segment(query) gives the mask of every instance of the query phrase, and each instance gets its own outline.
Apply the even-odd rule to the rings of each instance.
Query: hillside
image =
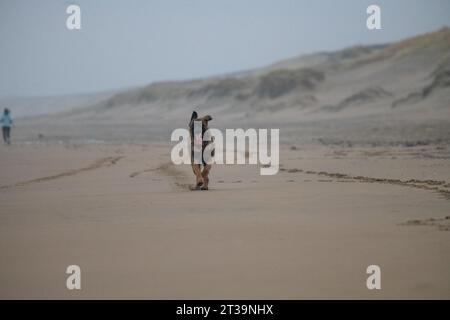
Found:
[[[361,141],[373,143],[373,139],[381,143],[410,140],[450,141],[449,125],[450,117],[450,28],[444,29],[387,45],[350,47],[337,52],[314,54],[288,59],[260,69],[202,79],[153,83],[146,86],[124,91],[84,107],[48,116],[67,128],[72,126],[74,131],[67,135],[77,136],[75,125],[81,126],[84,137],[89,134],[89,128],[114,126],[117,130],[123,126],[125,131],[106,134],[91,131],[90,136],[105,139],[109,137],[139,139],[151,132],[142,128],[150,126],[153,138],[157,132],[166,137],[169,128],[184,126],[192,110],[215,115],[215,125],[219,127],[254,126],[281,127],[285,129],[284,138],[291,141],[306,135],[308,139]],[[42,128],[49,117],[34,118],[33,124]]]

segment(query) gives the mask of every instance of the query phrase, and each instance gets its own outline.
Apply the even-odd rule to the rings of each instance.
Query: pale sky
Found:
[[[34,96],[85,93],[124,88],[164,80],[179,80],[233,72],[262,66],[293,56],[320,51],[331,51],[353,45],[391,42],[450,25],[450,0],[239,0],[79,0],[75,1],[53,0],[0,0],[0,96]],[[382,30],[370,31],[366,28],[366,9],[371,3],[381,6]],[[81,31],[71,31],[66,28],[67,8],[71,3],[81,6]]]

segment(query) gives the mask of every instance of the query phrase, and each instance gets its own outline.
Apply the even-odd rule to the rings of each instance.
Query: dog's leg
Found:
[[[202,173],[203,181],[204,181],[203,185],[201,189],[204,190],[208,190],[209,178],[209,173],[211,169],[212,166],[209,164],[210,165],[205,165],[203,170]]]
[[[196,186],[199,187],[203,185],[204,183],[204,181],[201,170],[201,165],[197,164],[192,164],[192,168],[194,173],[196,177]]]

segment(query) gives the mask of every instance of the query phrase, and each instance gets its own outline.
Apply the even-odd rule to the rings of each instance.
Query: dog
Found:
[[[209,175],[211,168],[211,164],[206,163],[203,157],[204,148],[214,141],[203,141],[203,137],[204,133],[208,130],[208,122],[212,120],[212,117],[209,115],[199,118],[197,112],[193,111],[189,125],[189,129],[191,140],[191,164],[193,172],[196,177],[196,183],[195,190],[208,190],[209,186]],[[195,121],[201,121],[202,125],[202,137],[201,135],[202,143],[202,164],[194,163],[194,139],[199,138],[194,136],[194,125]],[[211,155],[214,156],[214,150],[212,150]],[[203,165],[203,170],[201,169]]]

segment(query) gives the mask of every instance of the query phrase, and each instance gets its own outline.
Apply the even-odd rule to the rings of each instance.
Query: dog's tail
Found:
[[[198,116],[198,115],[196,111],[193,111],[191,117],[190,122],[191,122],[199,117]]]

